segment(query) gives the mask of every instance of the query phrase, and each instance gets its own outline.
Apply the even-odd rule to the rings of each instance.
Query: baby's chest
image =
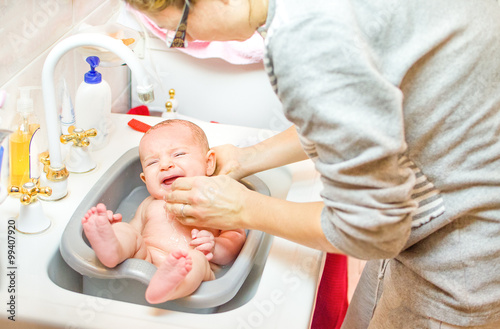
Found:
[[[146,244],[154,245],[155,247],[162,248],[177,247],[188,246],[191,239],[191,228],[183,225],[176,220],[174,216],[166,213],[162,206],[160,210],[154,209],[155,211],[148,212],[148,217],[145,225],[143,229],[142,235],[145,240]]]

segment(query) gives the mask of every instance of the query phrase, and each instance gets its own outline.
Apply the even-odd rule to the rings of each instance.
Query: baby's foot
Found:
[[[169,254],[163,263],[159,267],[151,280],[146,292],[146,299],[149,303],[154,304],[161,303],[171,299],[172,294],[180,283],[184,280],[192,268],[192,260],[186,251],[180,249]]]
[[[83,230],[99,260],[107,267],[115,267],[120,262],[119,255],[119,251],[120,245],[112,228],[106,207],[102,204],[98,204],[97,206],[90,209],[82,220]]]

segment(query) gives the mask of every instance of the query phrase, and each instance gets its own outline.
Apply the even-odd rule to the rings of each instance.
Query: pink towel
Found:
[[[203,41],[190,41],[187,48],[177,48],[177,49],[194,57],[203,59],[208,58],[220,58],[232,64],[242,65],[247,64],[258,63],[262,61],[264,56],[264,44],[263,39],[257,31],[251,38],[243,42],[233,41],[220,42],[216,41],[209,42]],[[128,9],[135,13],[146,27],[156,36],[162,40],[166,40],[166,30],[159,27],[144,14],[128,6]]]

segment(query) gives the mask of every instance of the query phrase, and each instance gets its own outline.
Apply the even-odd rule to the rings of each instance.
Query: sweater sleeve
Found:
[[[287,118],[296,124],[306,151],[314,154],[316,167],[321,174],[324,187],[321,194],[325,204],[321,220],[323,230],[327,238],[334,246],[348,254],[361,259],[389,258],[395,256],[403,249],[411,231],[411,214],[417,204],[410,197],[416,179],[411,169],[400,166],[399,159],[406,149],[403,119],[403,96],[401,90],[387,79],[377,70],[376,59],[366,45],[353,17],[347,12],[339,12],[333,17],[320,13],[294,18],[276,30],[268,44],[269,59],[275,76],[278,95],[282,101]]]

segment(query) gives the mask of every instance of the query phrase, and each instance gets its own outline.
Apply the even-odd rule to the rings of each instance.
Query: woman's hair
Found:
[[[174,6],[181,8],[185,5],[186,0],[123,0],[127,3],[134,8],[142,12],[149,13],[155,13],[160,12],[167,8],[167,7]],[[194,3],[196,1],[191,0],[190,3]]]
[[[186,120],[176,119],[170,119],[161,122],[155,125],[149,129],[146,133],[147,134],[154,130],[164,127],[169,126],[181,125],[186,127],[191,130],[192,133],[195,140],[201,147],[207,151],[209,150],[209,145],[208,140],[204,131],[197,125],[191,122]]]

